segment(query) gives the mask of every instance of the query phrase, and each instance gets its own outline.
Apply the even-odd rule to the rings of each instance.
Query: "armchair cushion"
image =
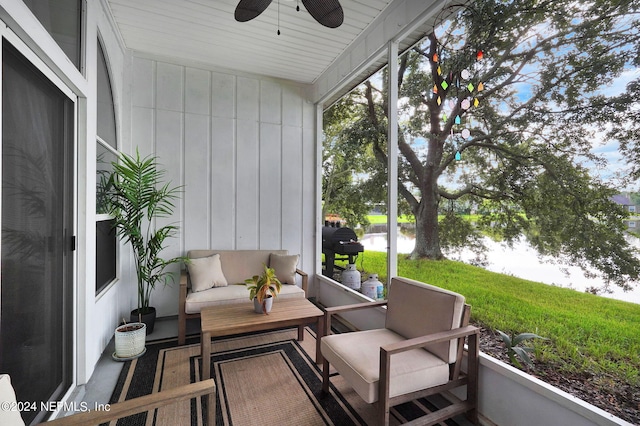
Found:
[[[191,280],[192,290],[196,292],[207,290],[214,287],[223,287],[228,285],[227,281],[223,273],[220,258],[220,254],[215,254],[211,256],[191,259],[187,266]]]
[[[408,339],[454,329],[459,327],[465,303],[465,299],[462,295],[434,286],[410,279],[399,277],[394,277],[391,282],[389,292],[385,327]],[[454,363],[456,359],[457,348],[456,341],[439,343],[429,347],[428,350],[448,363]],[[430,301],[426,306],[425,301]]]
[[[321,341],[321,350],[323,355],[353,387],[363,400],[368,403],[372,403],[378,400],[378,390],[380,359],[380,346],[407,341],[404,337],[388,329],[377,329],[352,333],[336,334],[323,337]],[[390,396],[396,396],[447,383],[449,379],[449,365],[438,357],[423,349],[414,349],[394,355],[391,363]]]
[[[296,270],[299,259],[299,255],[286,255],[274,253],[270,253],[269,267],[273,269],[278,279],[284,284],[289,284],[296,285]]]
[[[0,374],[0,402],[9,403],[9,407],[4,407],[4,409],[0,409],[0,425],[8,425],[23,426],[24,424],[20,412],[17,410],[16,397],[14,390],[11,384],[10,376],[7,374]]]

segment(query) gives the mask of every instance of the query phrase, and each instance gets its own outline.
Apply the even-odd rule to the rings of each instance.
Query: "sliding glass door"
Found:
[[[37,410],[24,412],[23,417],[27,423],[44,418],[48,413],[40,412],[41,402],[58,401],[72,383],[73,259],[73,149],[74,103],[6,41],[2,44],[2,230],[1,249],[2,271],[0,287],[0,372],[9,373],[19,401],[37,403]]]

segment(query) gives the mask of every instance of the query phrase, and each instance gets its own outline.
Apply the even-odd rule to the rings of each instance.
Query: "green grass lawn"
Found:
[[[372,224],[387,224],[387,215],[368,215],[367,217],[371,225]],[[397,223],[414,223],[415,221],[413,218],[405,215],[399,215]],[[475,221],[479,220],[480,216],[478,215],[462,215],[462,217],[470,221]],[[443,218],[443,214],[438,217]]]
[[[550,340],[527,341],[527,345],[534,344],[539,359],[554,363],[559,369],[567,371],[584,371],[607,376],[614,380],[622,380],[635,386],[640,385],[640,305],[616,300],[526,280],[485,270],[481,268],[454,261],[409,260],[401,254],[398,259],[398,275],[411,278],[462,294],[472,307],[472,321],[493,330],[518,333],[531,331]],[[358,269],[367,273],[378,273],[382,282],[386,281],[386,253],[368,251],[361,254],[357,261]]]
[[[385,215],[368,215],[367,217],[371,225],[372,224],[386,224],[387,222],[387,216]],[[415,219],[409,217],[405,215],[402,215],[398,217],[398,223],[413,223]]]

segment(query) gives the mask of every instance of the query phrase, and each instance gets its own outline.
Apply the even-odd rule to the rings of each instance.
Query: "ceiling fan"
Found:
[[[337,28],[343,23],[344,17],[343,10],[338,0],[302,0],[302,3],[313,18],[322,25],[331,28]],[[271,4],[272,0],[240,0],[235,10],[235,19],[240,22],[246,22],[257,17]]]

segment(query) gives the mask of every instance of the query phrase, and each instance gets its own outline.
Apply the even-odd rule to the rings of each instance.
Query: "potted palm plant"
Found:
[[[264,272],[260,275],[255,275],[251,278],[245,280],[245,284],[249,290],[249,299],[254,301],[254,309],[256,313],[261,313],[268,314],[271,310],[273,299],[280,291],[282,287],[282,284],[276,276],[274,269],[264,265]]]
[[[166,268],[171,264],[189,261],[184,257],[177,257],[167,260],[159,256],[166,245],[166,239],[174,236],[178,228],[173,223],[158,227],[156,219],[171,217],[175,207],[174,202],[178,197],[181,187],[171,187],[169,183],[162,183],[164,173],[153,155],[141,158],[138,149],[134,157],[121,153],[118,162],[112,162],[113,171],[108,179],[106,201],[107,209],[114,219],[114,226],[118,236],[132,247],[137,278],[137,308],[131,312],[131,321],[145,322],[148,335],[153,331],[155,320],[155,308],[150,306],[150,296],[156,285],[161,282],[166,285],[175,278]]]

